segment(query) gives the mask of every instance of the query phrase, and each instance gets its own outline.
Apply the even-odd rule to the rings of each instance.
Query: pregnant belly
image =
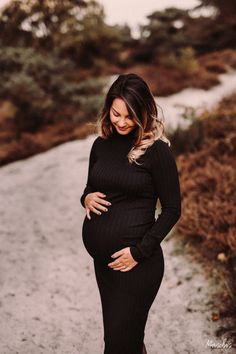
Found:
[[[82,237],[85,248],[91,257],[107,263],[112,260],[111,255],[115,252],[125,247],[134,245],[141,240],[147,230],[152,226],[156,219],[151,218],[144,213],[140,213],[130,212],[128,214],[126,209],[112,207],[108,212],[104,212],[100,215],[90,212],[91,219],[89,220],[86,215],[82,227]]]

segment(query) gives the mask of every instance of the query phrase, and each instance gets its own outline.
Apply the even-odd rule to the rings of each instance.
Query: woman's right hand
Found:
[[[110,202],[103,199],[101,199],[107,196],[103,193],[99,192],[92,192],[94,193],[89,193],[85,198],[84,202],[86,211],[86,216],[87,214],[88,219],[91,219],[90,212],[91,211],[97,214],[97,215],[101,215],[101,211],[107,211],[109,210],[105,207],[108,206],[112,205],[111,204]]]

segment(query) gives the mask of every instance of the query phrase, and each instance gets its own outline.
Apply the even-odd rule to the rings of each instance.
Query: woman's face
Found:
[[[136,123],[135,122],[130,115],[128,111],[125,103],[122,99],[118,98],[114,99],[110,109],[110,118],[111,122],[119,134],[125,135],[129,133],[136,127]]]

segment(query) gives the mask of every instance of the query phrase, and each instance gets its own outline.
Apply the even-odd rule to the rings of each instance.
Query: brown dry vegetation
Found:
[[[222,292],[216,295],[216,301],[218,308],[218,318],[227,317],[236,318],[236,285],[235,281],[236,267],[236,158],[236,93],[230,97],[224,99],[214,111],[203,114],[199,119],[193,123],[187,131],[183,134],[190,143],[184,146],[185,151],[178,156],[177,160],[180,176],[182,195],[182,215],[176,226],[180,239],[189,246],[189,250],[195,258],[203,264],[209,277],[222,284]],[[184,147],[178,146],[184,139],[177,134],[173,139],[174,144],[179,151]],[[231,328],[232,336],[236,339],[235,329]],[[219,327],[219,336],[224,332],[224,328]]]
[[[179,156],[178,159],[182,189],[183,207],[183,213],[180,221],[177,226],[179,231],[189,236],[201,237],[210,245],[214,247],[218,242],[223,250],[225,246],[236,252],[236,207],[235,203],[236,199],[236,132],[236,94],[228,98],[223,100],[217,109],[204,115],[199,121],[195,122],[195,129],[190,128],[192,139],[197,139],[192,134],[202,134],[195,151],[187,151]],[[191,146],[190,150],[195,150]]]
[[[190,87],[206,89],[209,89],[213,86],[219,84],[218,74],[227,72],[230,67],[236,69],[236,51],[231,49],[225,49],[227,50],[213,52],[196,58],[198,64],[194,69],[194,67],[187,70],[185,65],[181,71],[178,66],[180,65],[179,61],[176,62],[176,66],[168,67],[168,65],[164,65],[164,59],[161,60],[161,65],[157,60],[157,65],[151,65],[145,64],[133,66],[128,69],[129,72],[134,72],[142,76],[148,83],[155,96],[166,96],[178,92],[183,89]],[[191,64],[191,62],[187,63]]]
[[[151,90],[155,96],[167,96],[180,91],[185,88],[190,87],[208,89],[215,85],[220,83],[218,79],[218,74],[216,73],[209,72],[203,68],[200,68],[190,73],[184,73],[174,68],[170,68],[158,65],[154,65],[142,64],[129,68],[129,72],[133,72],[143,77],[145,81],[147,81],[149,85]]]
[[[1,147],[0,152],[0,166],[12,162],[25,158],[29,157],[41,152],[46,151],[53,147],[68,141],[85,138],[88,134],[94,133],[94,128],[88,124],[72,124],[74,123],[60,121],[56,124],[46,126],[38,132],[34,133],[22,133],[20,139],[15,140],[14,135],[12,138],[11,132],[0,132],[0,143]]]

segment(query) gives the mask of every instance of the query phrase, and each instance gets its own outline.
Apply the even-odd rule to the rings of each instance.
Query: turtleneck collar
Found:
[[[133,140],[135,138],[136,130],[137,132],[137,127],[136,127],[127,134],[120,134],[114,127],[113,129],[113,133],[112,137],[114,137],[116,139],[127,141]]]

